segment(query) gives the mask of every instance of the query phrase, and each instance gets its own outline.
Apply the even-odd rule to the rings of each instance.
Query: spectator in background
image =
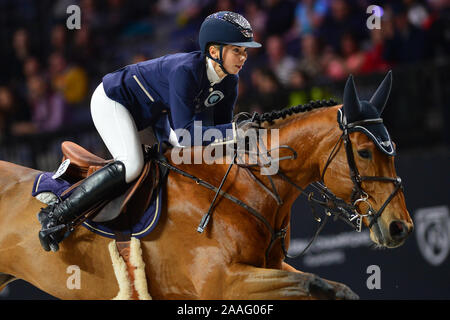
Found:
[[[33,56],[29,56],[29,57],[25,59],[23,66],[23,73],[26,79],[32,76],[37,75],[41,72],[41,65],[37,57]]]
[[[291,1],[275,0],[264,0],[263,2],[267,15],[266,28],[265,32],[268,36],[272,35],[276,35],[283,36],[292,26],[294,22],[294,15],[295,3]]]
[[[258,68],[253,71],[252,76],[253,87],[256,88],[251,93],[251,110],[259,112],[269,112],[275,110],[284,108],[288,106],[288,96],[272,70],[267,68]]]
[[[300,69],[295,69],[291,75],[289,83],[289,106],[293,106],[306,103],[311,100],[307,91],[307,87],[309,86],[310,79],[306,72],[305,72]]]
[[[369,36],[371,36],[368,48],[365,50],[363,62],[359,71],[364,74],[369,74],[375,72],[384,72],[388,70],[389,64],[383,59],[384,45],[384,33],[383,28],[379,29],[372,29]]]
[[[12,134],[15,123],[23,121],[29,121],[30,115],[25,105],[17,96],[13,94],[12,90],[8,87],[4,86],[0,86],[0,142],[4,139],[9,138]]]
[[[84,69],[75,65],[68,65],[68,64],[64,56],[58,52],[53,52],[49,58],[49,73],[51,84],[53,89],[62,93],[65,101],[70,105],[74,106],[85,101],[88,91],[88,79]]]
[[[367,34],[366,20],[367,16],[361,14],[357,11],[358,7],[353,7],[353,11],[349,5],[348,0],[334,0],[330,2],[330,9],[323,21],[319,29],[321,39],[327,44],[332,46],[336,53],[340,50],[342,36],[350,31],[354,33],[358,42]]]
[[[409,22],[413,25],[418,28],[424,28],[427,21],[429,17],[429,14],[427,8],[420,2],[422,1],[412,0],[403,0],[403,2],[407,8],[407,13]]]
[[[67,57],[76,64],[81,65],[87,68],[89,72],[95,74],[97,71],[97,67],[98,61],[96,61],[96,51],[98,50],[95,45],[92,35],[91,27],[86,25],[80,29],[73,32],[73,40],[70,51]]]
[[[28,56],[24,61],[22,65],[22,77],[13,83],[13,88],[16,94],[20,96],[21,99],[26,101],[28,92],[26,81],[28,78],[34,75],[38,75],[42,72],[40,63],[37,57],[33,56]]]
[[[127,5],[125,1],[121,0],[107,0],[106,17],[105,24],[108,28],[111,36],[117,36],[122,30],[126,24],[132,22],[132,19],[129,19],[131,13],[130,10],[130,6]]]
[[[444,64],[450,55],[450,32],[447,31],[450,30],[450,7],[447,0],[429,0],[430,10],[430,15],[428,21],[425,22],[425,27],[429,32],[430,42],[432,45],[430,49],[433,56],[436,60]]]
[[[261,9],[257,2],[253,0],[254,1],[246,1],[245,4],[245,15],[248,19],[248,20],[251,24],[253,29],[253,33],[264,33],[268,18],[266,12]]]
[[[269,68],[273,71],[277,78],[277,79],[282,85],[287,86],[289,82],[290,76],[296,65],[296,61],[293,57],[289,56],[285,53],[284,45],[283,41],[281,37],[277,35],[271,35],[266,41],[266,51],[268,60],[268,64]]]
[[[234,1],[230,0],[217,0],[216,3],[215,9],[212,10],[216,12],[223,11],[236,11],[235,4],[234,6]]]
[[[234,110],[235,115],[241,112],[254,112],[253,107],[253,100],[252,102],[253,96],[251,90],[252,90],[249,86],[246,81],[242,80],[241,76],[239,79],[238,94],[238,96]]]
[[[64,55],[69,51],[67,40],[66,27],[67,26],[60,24],[53,26],[50,36],[50,52],[58,52]]]
[[[341,56],[337,54],[331,46],[327,46],[324,50],[324,52],[321,59],[325,77],[332,80],[337,81],[344,79],[346,73],[343,60]]]
[[[58,23],[63,23],[67,18],[67,8],[71,5],[75,5],[73,4],[79,5],[80,1],[66,0],[52,0],[53,4],[51,11],[52,20]]]
[[[9,88],[2,86],[0,88],[0,143],[5,137],[9,136],[10,131],[9,127],[11,123],[11,115],[14,110],[12,94]]]
[[[265,11],[261,8],[257,1],[245,1],[244,12],[245,10],[245,16],[248,17],[248,21],[251,23],[253,31],[253,36],[254,40],[261,43],[265,41],[264,39],[265,27],[267,19],[267,15]],[[240,81],[239,85],[243,84],[247,88],[244,90],[249,91],[253,89],[251,79],[253,70],[258,67],[267,63],[266,57],[263,50],[248,50],[248,58],[245,65],[245,68],[242,69],[239,75]]]
[[[104,20],[100,19],[100,14],[99,14],[94,0],[80,0],[80,11],[82,12],[81,17],[81,24],[83,28],[87,26],[94,29],[99,28],[102,23],[103,25],[103,21]]]
[[[307,0],[303,1],[299,1],[295,8],[295,19],[291,29],[283,36],[287,47],[286,51],[293,56],[298,58],[301,50],[299,46],[301,42],[301,38],[305,35],[315,33],[322,22],[325,14],[326,14],[328,5],[325,0]]]
[[[298,68],[304,72],[305,72],[307,77],[315,79],[321,77],[323,73],[322,64],[321,62],[319,41],[317,37],[310,33],[308,34],[304,34],[301,39],[301,58],[299,59]]]
[[[328,99],[332,97],[325,89],[319,86],[314,86],[308,74],[300,69],[296,69],[291,75],[289,86],[289,106],[295,106],[301,104],[305,104],[312,100],[314,101],[319,100]]]
[[[142,53],[138,53],[134,55],[133,55],[130,62],[132,64],[134,64],[145,61],[151,59],[146,54]]]
[[[27,81],[29,93],[29,104],[31,108],[31,122],[20,122],[15,125],[13,131],[14,135],[24,135],[37,133],[54,131],[62,128],[66,123],[68,110],[61,94],[53,91],[43,77],[38,75],[33,75]]]
[[[10,81],[19,82],[24,80],[23,69],[23,64],[29,56],[33,55],[31,46],[30,41],[29,33],[25,28],[21,28],[14,32],[12,40],[12,45],[13,51],[9,58],[10,62],[6,66],[9,72],[6,72],[9,76]],[[2,73],[6,71],[3,69]]]
[[[361,69],[364,62],[364,52],[360,50],[359,44],[355,37],[352,33],[347,33],[342,36],[341,41],[341,53],[343,57],[343,63],[345,76],[351,73],[356,75],[361,73]]]
[[[201,22],[202,8],[202,4],[203,5],[201,0],[181,0],[176,3],[172,3],[172,7],[176,8],[177,16],[177,24],[181,27],[189,27],[190,23],[195,25]]]
[[[295,19],[294,26],[296,33],[300,36],[307,34],[310,34],[316,31],[320,26],[328,9],[328,5],[326,0],[302,0],[304,1],[299,1],[295,9]]]
[[[359,49],[359,44],[351,33],[345,33],[341,39],[341,54],[337,54],[331,47],[327,48],[322,58],[323,63],[326,76],[333,80],[341,80],[348,76],[348,74],[360,74],[365,59],[364,52]]]
[[[385,48],[384,57],[389,63],[396,64],[413,63],[426,58],[427,50],[427,44],[424,31],[416,27],[409,22],[407,11],[405,6],[400,3],[394,3],[392,7],[394,15],[394,31],[393,35],[388,36],[385,43]]]

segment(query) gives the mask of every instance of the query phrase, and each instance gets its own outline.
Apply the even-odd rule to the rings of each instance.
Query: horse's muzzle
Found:
[[[395,242],[402,243],[409,235],[413,230],[413,226],[411,223],[407,223],[403,221],[397,220],[390,222],[389,229],[389,233],[391,237]]]

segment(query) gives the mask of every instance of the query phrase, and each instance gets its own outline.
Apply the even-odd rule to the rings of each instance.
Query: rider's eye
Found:
[[[362,149],[364,150],[358,150],[358,153],[360,157],[367,159],[371,159],[371,155],[372,156],[370,151],[366,149]]]

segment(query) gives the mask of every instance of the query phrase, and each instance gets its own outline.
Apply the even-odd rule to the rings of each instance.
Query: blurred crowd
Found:
[[[262,49],[249,49],[249,57],[240,75],[239,97],[236,111],[268,111],[330,97],[325,85],[345,79],[348,74],[361,75],[384,72],[393,67],[449,59],[449,6],[446,0],[416,0],[376,1],[381,10],[367,12],[367,8],[372,4],[370,0],[262,0],[258,1],[244,0],[131,0],[0,0],[0,137],[4,138],[58,130],[90,123],[89,105],[90,95],[105,74],[123,66],[170,53],[198,50],[197,36],[200,25],[206,16],[214,11],[229,10],[243,14],[252,25],[255,39],[263,44]],[[67,29],[66,22],[70,14],[65,10],[74,3],[81,8],[81,29]],[[369,29],[367,21],[373,15],[380,16],[380,28]]]

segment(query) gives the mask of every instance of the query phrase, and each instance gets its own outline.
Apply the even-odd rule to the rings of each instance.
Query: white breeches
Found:
[[[91,99],[91,114],[95,126],[102,139],[115,161],[121,161],[125,166],[126,170],[126,174],[125,178],[127,183],[129,183],[138,177],[143,167],[144,162],[142,144],[136,125],[129,111],[121,104],[107,97],[103,87],[103,83],[101,83],[94,92]]]

